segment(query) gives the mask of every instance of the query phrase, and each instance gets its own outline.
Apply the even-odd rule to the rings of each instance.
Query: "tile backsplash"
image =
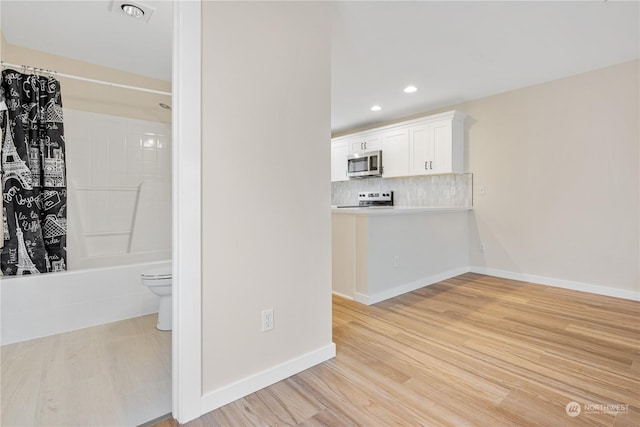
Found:
[[[381,178],[353,179],[348,181],[332,182],[332,205],[356,205],[358,193],[362,191],[394,191],[394,205],[410,207],[461,207],[472,206],[472,174],[464,174],[460,175],[445,175],[423,176],[396,178]]]

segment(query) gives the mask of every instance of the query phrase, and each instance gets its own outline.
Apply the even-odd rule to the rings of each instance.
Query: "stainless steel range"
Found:
[[[358,195],[358,205],[338,206],[338,208],[352,208],[375,207],[393,207],[393,191],[377,191],[375,192],[360,192]]]

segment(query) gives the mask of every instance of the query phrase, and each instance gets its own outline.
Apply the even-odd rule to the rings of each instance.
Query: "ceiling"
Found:
[[[107,0],[63,1],[2,0],[0,4],[1,12],[1,29],[8,43],[138,74],[167,81],[171,80],[173,6],[171,1],[141,1],[134,0],[127,3],[141,3],[154,9],[148,23],[136,20],[122,13],[117,1]]]
[[[425,112],[467,101],[635,59],[640,57],[640,1],[495,2],[362,1],[332,2],[332,130],[336,133]],[[171,55],[172,1],[143,1],[155,9],[149,23],[141,23],[121,14],[112,12],[112,1],[4,1],[0,3],[2,32],[9,43],[165,80],[171,80]],[[407,95],[401,90],[408,84],[414,84],[419,91]],[[374,112],[369,109],[374,104],[381,105],[381,111]],[[23,27],[28,15],[28,31]]]

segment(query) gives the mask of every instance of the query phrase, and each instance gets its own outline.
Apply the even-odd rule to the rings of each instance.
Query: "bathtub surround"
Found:
[[[2,193],[3,199],[2,212],[3,242],[0,262],[2,275],[8,276],[62,271],[66,270],[67,199],[65,163],[65,144],[60,84],[54,77],[22,73],[9,69],[2,72],[0,97],[3,101],[0,111],[0,126],[2,134]]]
[[[405,207],[467,207],[472,206],[472,174],[463,174],[459,175],[443,175],[399,178],[384,178],[352,179],[348,181],[332,182],[332,205],[337,206],[357,205],[357,196],[360,191],[394,191],[394,205]]]
[[[171,249],[171,126],[168,124],[81,111],[65,109],[68,149],[68,176],[70,184],[69,212],[69,257],[70,269],[82,268],[89,258],[118,256],[133,252],[145,252]],[[137,246],[131,247],[133,233],[136,228],[138,233],[144,233]]]

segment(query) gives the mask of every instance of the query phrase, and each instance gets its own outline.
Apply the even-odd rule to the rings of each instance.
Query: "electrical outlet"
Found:
[[[262,332],[265,332],[273,329],[274,327],[274,319],[273,308],[269,308],[271,309],[266,309],[262,311]]]
[[[480,249],[482,253],[485,253],[486,252],[486,248],[485,244],[481,243],[480,245]]]
[[[400,257],[396,255],[394,258],[394,267],[399,267],[400,261]]]

